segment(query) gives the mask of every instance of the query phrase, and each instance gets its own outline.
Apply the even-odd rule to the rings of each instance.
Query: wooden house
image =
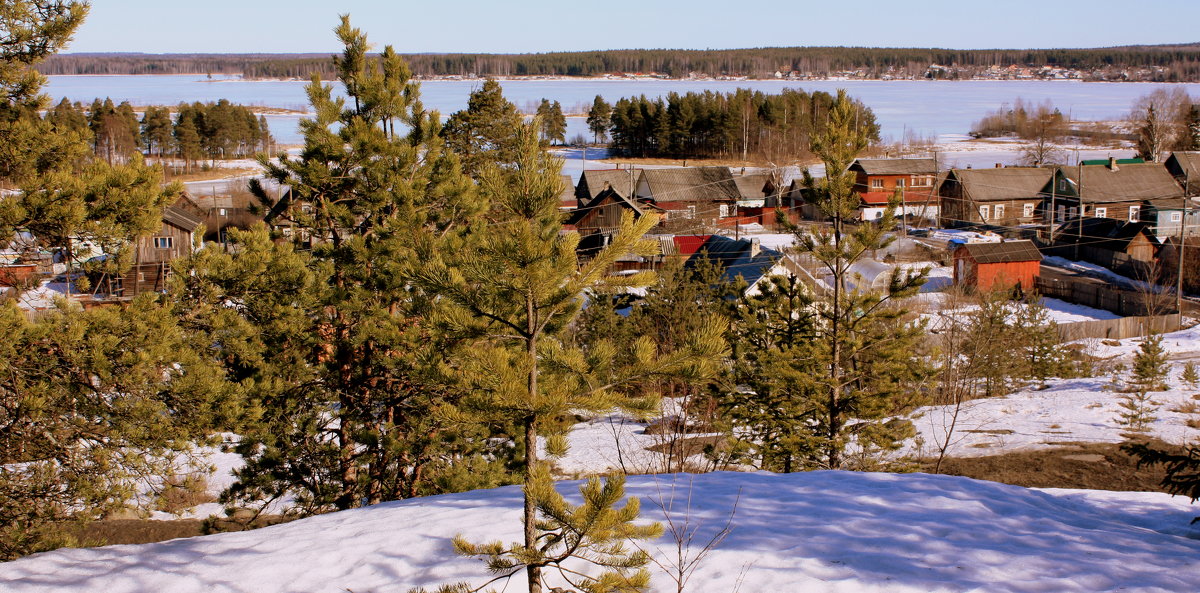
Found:
[[[577,207],[585,206],[595,199],[607,188],[611,188],[626,197],[633,197],[641,173],[641,169],[603,169],[599,170],[586,170],[582,172],[579,182],[575,187],[575,196],[577,200]]]
[[[786,266],[784,254],[775,250],[762,247],[758,239],[734,239],[718,235],[706,236],[689,258],[684,267],[695,267],[703,259],[720,267],[723,280],[731,283],[744,282],[744,295],[757,295],[765,278],[771,275],[792,275]],[[679,250],[683,252],[683,244]]]
[[[559,210],[564,212],[573,210],[578,206],[578,202],[575,196],[575,188],[572,182],[571,175],[560,175],[563,189],[559,197]]]
[[[1165,160],[1164,165],[1170,174],[1185,188],[1190,196],[1200,195],[1200,151],[1178,151],[1173,153]]]
[[[1029,239],[994,243],[961,243],[953,252],[953,272],[955,285],[977,291],[986,291],[1010,288],[1018,288],[1023,291],[1033,290],[1040,273],[1041,254],[1035,245]]]
[[[1129,276],[1142,276],[1153,266],[1161,251],[1161,244],[1148,223],[1139,221],[1131,222],[1109,218],[1085,217],[1070,220],[1057,228],[1053,245],[1048,249],[1049,253],[1070,259],[1089,262]]]
[[[1012,226],[1038,222],[1038,207],[1042,201],[1041,192],[1053,175],[1052,169],[1025,167],[999,167],[990,169],[952,169],[939,188],[941,224],[948,228],[960,228],[974,226]]]
[[[770,175],[763,173],[754,173],[735,176],[734,180],[740,195],[738,202],[739,208],[764,208],[768,197],[776,192]]]
[[[1158,163],[1128,162],[1110,159],[1104,164],[1085,164],[1075,167],[1065,167],[1055,170],[1052,182],[1043,187],[1045,222],[1061,223],[1081,216],[1136,222],[1143,220],[1142,212],[1148,205],[1161,209],[1173,200],[1182,207],[1183,189],[1164,165]]]
[[[602,192],[586,206],[577,208],[571,212],[564,222],[564,228],[578,232],[581,236],[580,243],[577,249],[581,257],[589,257],[610,242],[612,235],[619,229],[621,217],[628,211],[637,219],[648,214],[661,212],[652,205],[639,204],[631,198],[623,195],[610,187]]]
[[[636,199],[639,203],[648,202],[661,209],[664,214],[663,225],[669,230],[689,231],[717,227],[720,219],[734,216],[741,194],[728,167],[689,167],[668,169],[647,169],[642,171],[635,192]]]
[[[847,169],[856,175],[854,190],[862,200],[857,217],[862,220],[874,220],[882,217],[893,195],[899,192],[901,202],[896,212],[896,217],[938,219],[939,201],[937,192],[938,180],[937,164],[935,159],[917,158],[897,158],[893,159],[858,159]]]
[[[92,280],[98,294],[105,294],[109,297],[134,297],[145,292],[160,292],[165,290],[170,271],[170,265],[173,260],[192,254],[193,248],[193,232],[203,223],[202,210],[187,195],[183,195],[173,204],[163,211],[161,228],[156,232],[141,238],[134,245],[134,264],[124,275],[117,277],[102,275]]]

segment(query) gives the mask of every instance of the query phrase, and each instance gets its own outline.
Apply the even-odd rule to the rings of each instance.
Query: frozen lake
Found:
[[[742,87],[775,94],[785,88],[834,93],[842,87],[873,109],[885,135],[899,141],[908,130],[928,138],[968,133],[972,123],[1004,103],[1011,103],[1018,97],[1034,103],[1049,99],[1066,114],[1076,119],[1093,120],[1119,119],[1129,112],[1133,100],[1159,87],[1182,87],[1194,95],[1200,95],[1200,84],[1098,83],[1071,81],[868,81],[852,80],[794,81],[718,81],[574,79],[566,80],[501,80],[506,97],[524,111],[532,111],[542,98],[560,102],[566,112],[584,112],[599,94],[611,103],[620,98],[645,94],[649,97],[693,91],[731,92]],[[247,81],[225,78],[206,79],[203,75],[51,76],[46,91],[56,101],[63,97],[88,103],[94,98],[110,97],[116,102],[127,100],[135,105],[174,105],[182,102],[228,100],[240,104],[296,110],[306,110],[305,81]],[[444,116],[466,107],[468,95],[483,82],[473,81],[424,81],[420,90],[426,108],[439,110]],[[301,142],[296,129],[300,115],[268,115],[276,139],[288,145]],[[568,139],[577,133],[588,135],[584,118],[569,118]]]

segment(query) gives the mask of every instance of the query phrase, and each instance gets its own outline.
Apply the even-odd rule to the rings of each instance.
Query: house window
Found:
[[[1182,220],[1182,214],[1178,212],[1172,212],[1170,216],[1170,221],[1173,222],[1181,222]]]
[[[1034,216],[1035,210],[1035,204],[1027,203],[1023,205],[1023,211],[1022,216],[1025,218],[1030,218]]]
[[[696,214],[696,206],[692,205],[688,205],[685,217],[688,219],[694,219]]]
[[[1003,204],[999,204],[994,206],[994,218],[998,220],[1003,219],[1005,208]]]
[[[153,242],[154,248],[159,249],[169,249],[173,247],[173,237],[154,237]]]
[[[1068,218],[1074,218],[1078,216],[1078,209],[1075,207],[1069,207],[1067,211],[1067,214]]]
[[[1059,180],[1059,190],[1062,191],[1066,191],[1067,189],[1067,182],[1065,178]]]
[[[1103,207],[1097,207],[1095,210],[1094,216],[1098,218],[1102,218],[1106,217],[1107,213],[1107,208]]]
[[[870,183],[872,190],[879,190],[883,189],[883,180],[877,178],[875,179],[871,179]]]
[[[724,218],[730,216],[729,211],[729,206],[723,204],[719,206],[719,217]]]
[[[979,214],[981,219],[985,221],[989,219],[990,207],[985,205],[979,207]]]
[[[1140,206],[1129,206],[1128,220],[1132,222],[1139,220]]]
[[[905,179],[901,178],[897,178],[899,179],[896,179],[896,187],[899,188],[904,188],[905,186]]]
[[[1061,205],[1057,207],[1056,218],[1056,222],[1061,222],[1065,220],[1066,207]]]

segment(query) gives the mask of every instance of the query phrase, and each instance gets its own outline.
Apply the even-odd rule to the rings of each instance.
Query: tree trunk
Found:
[[[537,328],[534,303],[532,295],[526,295],[527,328],[526,341],[530,367],[527,386],[531,413],[525,419],[525,479],[523,519],[524,535],[524,543],[527,548],[532,550],[537,544],[536,515],[537,517],[536,503],[531,493],[534,471],[538,462],[537,443],[537,418],[535,413],[538,384],[538,368],[536,351],[537,335]],[[541,566],[529,565],[526,569],[529,593],[541,593],[542,585]]]

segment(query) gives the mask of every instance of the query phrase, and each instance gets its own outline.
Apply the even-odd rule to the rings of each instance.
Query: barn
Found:
[[[977,291],[987,291],[995,289],[1018,286],[1023,291],[1032,290],[1040,273],[1041,253],[1030,240],[1018,240],[995,243],[965,243],[956,248],[953,253],[954,263],[954,285]]]

